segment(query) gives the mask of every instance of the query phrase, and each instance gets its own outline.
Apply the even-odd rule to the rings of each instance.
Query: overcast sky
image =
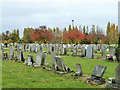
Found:
[[[31,26],[36,28],[40,26],[41,25],[46,25],[46,26],[51,28],[59,26],[61,30],[62,29],[65,27],[68,27],[69,24],[73,24],[72,23],[73,18],[75,21],[75,23],[73,23],[79,27],[79,25],[85,26],[89,26],[90,29],[93,24],[96,25],[98,25],[104,29],[106,29],[106,27],[109,20],[112,23],[116,23],[114,24],[118,25],[118,1],[120,0],[4,0],[2,3],[2,32],[4,32],[7,30],[11,31],[18,28],[20,31],[20,37],[24,36],[23,35],[24,26],[25,27],[31,27]]]

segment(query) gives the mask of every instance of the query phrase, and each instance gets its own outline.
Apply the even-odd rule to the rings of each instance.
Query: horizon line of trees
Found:
[[[83,44],[117,44],[118,42],[118,26],[117,26],[114,24],[110,24],[110,22],[109,21],[106,28],[106,33],[104,33],[105,30],[104,30],[98,26],[92,25],[92,27],[90,30],[88,26],[83,26],[83,28],[81,27],[80,26],[79,30],[77,26],[73,26],[69,25],[68,30],[65,26],[64,30],[60,30],[59,27],[54,28],[52,29],[48,27],[49,28],[37,28],[33,29],[32,27],[30,28],[24,28],[23,36],[20,40],[19,33],[19,29],[14,29],[12,33],[10,31],[6,31],[5,33],[3,32],[0,36],[2,40],[2,43],[32,43],[36,42],[40,44],[43,43],[73,43],[78,44],[76,43]]]

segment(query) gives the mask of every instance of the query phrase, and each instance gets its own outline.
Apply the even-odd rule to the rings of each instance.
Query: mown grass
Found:
[[[83,83],[81,78],[76,79],[73,77],[73,73],[71,74],[60,75],[56,74],[52,71],[48,71],[44,70],[41,68],[34,68],[27,66],[23,65],[23,63],[13,62],[15,61],[8,62],[10,61],[4,61],[3,59],[2,66],[2,87],[5,88],[94,88],[97,86],[91,86],[84,83]],[[114,77],[115,68],[117,65],[117,63],[111,62],[107,62],[102,60],[92,59],[79,58],[75,57],[67,56],[62,56],[63,59],[66,65],[67,66],[75,71],[76,71],[76,64],[79,63],[81,64],[83,73],[90,76],[96,65],[100,65],[107,66],[107,69],[103,77],[106,79],[108,79],[110,77]],[[27,57],[29,57],[26,55],[30,54],[33,55],[35,61],[36,59],[36,53],[30,53],[24,52],[24,56]],[[51,55],[47,55],[47,64],[48,62],[51,66]],[[45,49],[43,50],[47,52],[48,49],[47,48],[43,48]],[[7,47],[6,50],[8,53],[9,55],[9,50]],[[95,54],[100,56],[100,54],[99,53]],[[71,52],[67,53],[71,55]]]

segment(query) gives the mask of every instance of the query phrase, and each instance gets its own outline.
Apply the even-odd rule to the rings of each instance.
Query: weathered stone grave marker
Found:
[[[28,65],[30,66],[34,64],[32,63],[35,63],[32,55],[28,55]]]
[[[104,44],[101,48],[101,58],[104,60],[106,60],[106,46]]]
[[[88,46],[86,52],[86,57],[85,58],[89,59],[93,58],[94,54],[93,56],[93,47],[92,46]]]
[[[17,55],[15,60],[18,62],[24,61],[23,62],[25,61],[24,56],[22,50],[19,49],[17,52]]]
[[[110,47],[109,50],[109,54],[113,56],[114,56],[114,47]]]
[[[80,64],[75,65],[77,66],[77,72],[75,72],[75,76],[82,76],[82,69]]]
[[[91,78],[86,79],[89,80],[90,80],[94,81],[99,84],[104,84],[105,83],[105,79],[103,78],[102,78],[104,73],[105,73],[107,67],[99,65],[96,65],[93,72],[92,73]]]
[[[9,52],[9,60],[14,60],[14,50],[13,46],[11,46]]]
[[[71,68],[66,67],[63,60],[60,56],[55,56],[56,66],[56,72],[60,74],[63,74],[67,72],[71,72],[73,71],[69,69]]]
[[[37,54],[36,52],[36,63],[34,63],[34,67],[38,67],[41,66],[42,55],[42,51],[41,50],[38,50]]]
[[[53,45],[52,48],[51,55],[52,65],[52,69],[55,69],[55,63],[56,65],[55,60],[55,54],[56,56],[54,49],[55,49]]]
[[[42,57],[41,66],[44,65],[46,65],[47,54],[48,53],[44,52]]]

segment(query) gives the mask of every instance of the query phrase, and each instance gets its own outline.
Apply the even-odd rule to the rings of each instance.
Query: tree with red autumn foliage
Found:
[[[70,43],[80,43],[82,39],[83,40],[84,40],[85,36],[86,35],[82,34],[83,33],[77,30],[70,30],[68,31],[63,33],[63,37],[64,41],[66,41]]]
[[[37,29],[33,30],[33,32],[31,38],[33,41],[40,41],[44,43],[49,42],[51,42],[53,38],[53,36],[52,32],[51,32],[47,30],[40,29]]]

